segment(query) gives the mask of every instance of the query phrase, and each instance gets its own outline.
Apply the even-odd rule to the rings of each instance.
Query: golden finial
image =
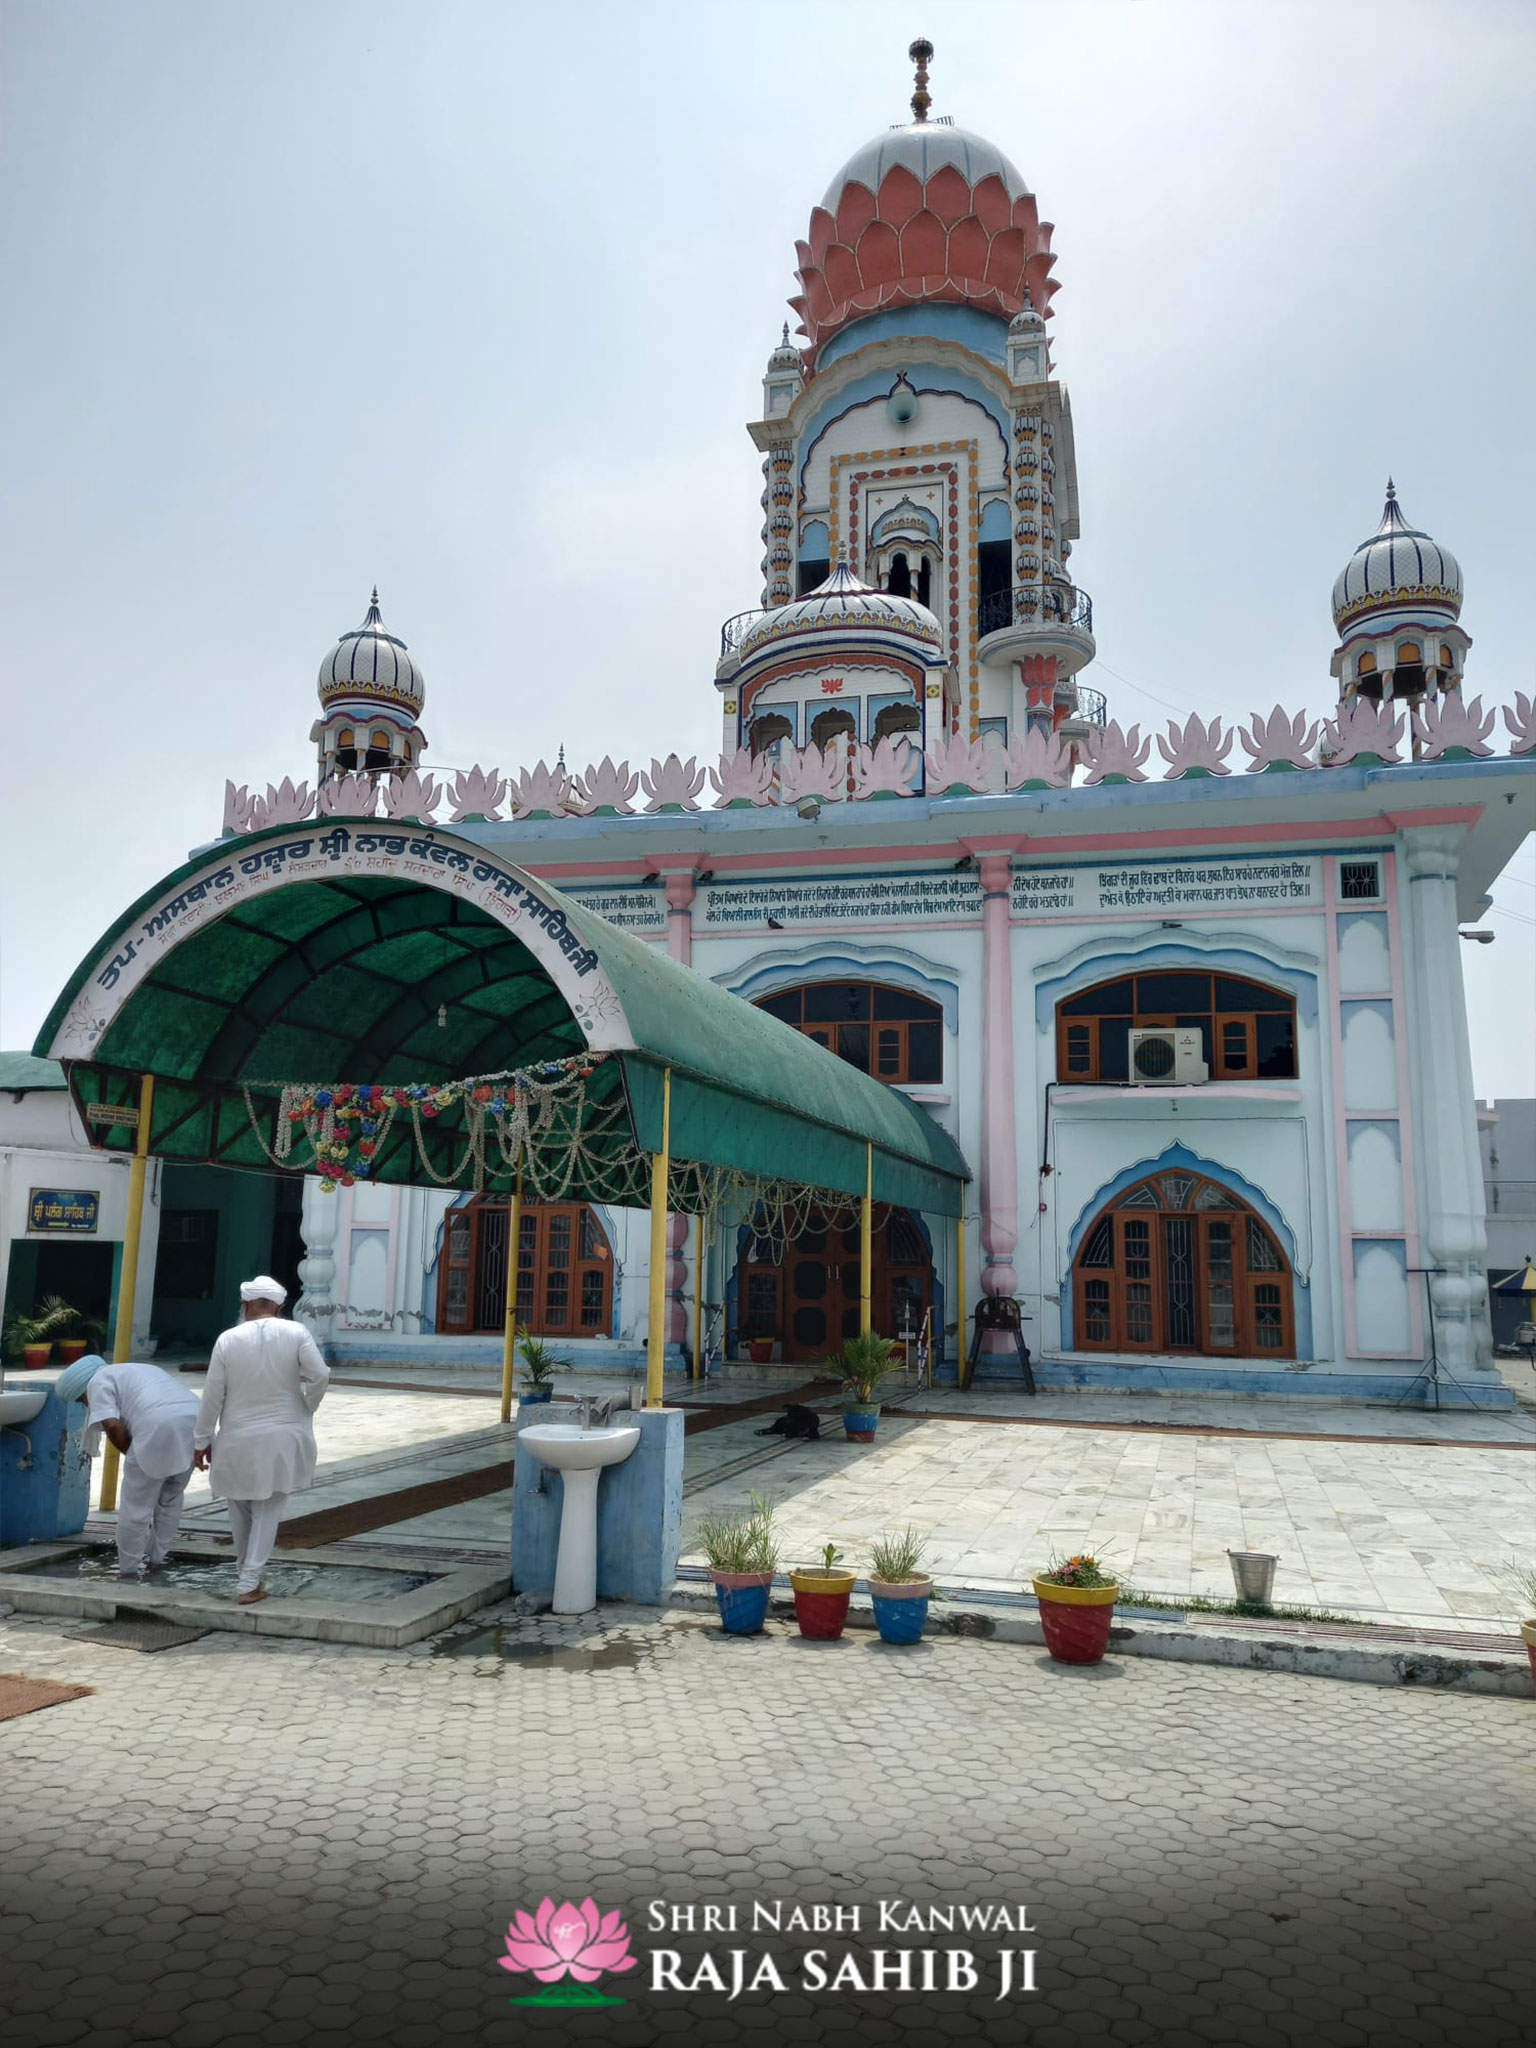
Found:
[[[910,45],[908,55],[916,64],[915,90],[910,101],[915,122],[920,123],[926,122],[932,101],[928,88],[928,65],[934,54],[933,43],[920,37]]]

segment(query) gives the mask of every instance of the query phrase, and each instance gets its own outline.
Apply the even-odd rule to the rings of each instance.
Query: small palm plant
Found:
[[[557,1355],[547,1343],[527,1330],[520,1330],[516,1339],[517,1350],[525,1369],[523,1377],[524,1384],[531,1388],[542,1388],[551,1384],[556,1370],[568,1369],[570,1360]]]
[[[828,1355],[825,1363],[841,1376],[840,1390],[845,1407],[865,1409],[879,1405],[879,1389],[899,1371],[894,1362],[895,1342],[871,1332],[865,1332],[846,1340],[838,1350]]]

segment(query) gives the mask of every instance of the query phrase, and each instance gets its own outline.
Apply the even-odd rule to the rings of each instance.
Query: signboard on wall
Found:
[[[1100,864],[1052,869],[1020,868],[1012,875],[1011,906],[1014,916],[1081,916],[1268,908],[1310,908],[1321,902],[1317,859],[1307,856],[1270,857]]]
[[[641,934],[660,934],[666,930],[667,906],[662,890],[657,887],[612,887],[592,889],[577,887],[563,890],[574,900],[620,929]]]
[[[99,1198],[96,1191],[34,1188],[29,1191],[27,1229],[29,1233],[61,1234],[96,1233],[99,1219]]]

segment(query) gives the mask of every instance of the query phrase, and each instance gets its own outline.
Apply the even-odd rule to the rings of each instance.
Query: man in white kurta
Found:
[[[211,1469],[211,1491],[227,1502],[239,1566],[236,1599],[246,1605],[266,1597],[261,1575],[274,1547],[282,1512],[290,1493],[310,1486],[317,1458],[312,1412],[323,1397],[330,1374],[308,1329],[281,1316],[287,1293],[276,1280],[262,1276],[241,1286],[244,1320],[220,1336],[214,1346],[197,1421],[195,1439],[198,1466]]]
[[[168,1372],[149,1362],[111,1364],[92,1354],[77,1361],[60,1375],[54,1391],[62,1398],[80,1400],[87,1405],[86,1454],[94,1457],[104,1435],[123,1456],[116,1514],[119,1576],[135,1580],[160,1569],[177,1534],[184,1494],[193,1469],[197,1397]]]

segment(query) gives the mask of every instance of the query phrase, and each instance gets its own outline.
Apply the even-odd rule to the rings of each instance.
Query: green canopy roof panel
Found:
[[[479,847],[442,831],[321,821],[220,842],[140,899],[78,969],[38,1036],[36,1055],[63,1061],[97,1142],[127,1150],[133,1130],[89,1118],[92,1104],[132,1105],[143,1073],[157,1079],[149,1149],[161,1157],[253,1166],[269,1165],[279,1096],[285,1084],[425,1084],[526,1068],[588,1050],[620,1055],[597,1065],[588,1092],[593,1122],[574,1199],[635,1199],[635,1153],[660,1149],[663,1070],[670,1068],[673,1157],[861,1195],[871,1147],[877,1199],[954,1215],[968,1168],[947,1134],[899,1092],[849,1067],[798,1033]],[[412,1122],[402,1114],[371,1165],[374,1179],[450,1179],[462,1163],[466,1136],[459,1114],[445,1113],[421,1130],[425,1175]]]

